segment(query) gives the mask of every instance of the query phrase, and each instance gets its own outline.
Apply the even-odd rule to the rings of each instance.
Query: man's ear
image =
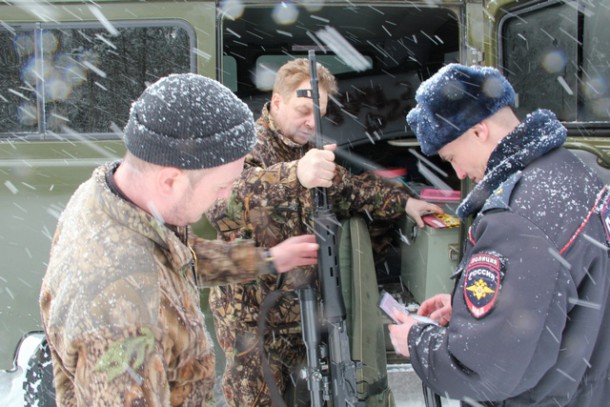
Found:
[[[170,167],[163,167],[157,172],[156,181],[156,187],[160,194],[164,196],[172,196],[177,193],[181,193],[188,184],[188,177],[186,173],[178,168]]]
[[[484,121],[483,121],[476,124],[472,127],[474,134],[475,138],[481,142],[486,143],[490,137],[489,128],[488,124]]]
[[[273,93],[272,95],[271,102],[271,106],[272,110],[277,111],[279,108],[279,106],[282,101],[282,96],[278,93]]]

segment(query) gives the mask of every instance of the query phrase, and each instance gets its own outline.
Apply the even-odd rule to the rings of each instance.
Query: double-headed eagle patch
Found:
[[[493,307],[497,299],[500,289],[503,276],[503,270],[502,259],[498,255],[490,253],[479,253],[472,256],[468,264],[465,275],[464,286],[464,298],[467,306],[472,315],[478,319],[488,314]]]

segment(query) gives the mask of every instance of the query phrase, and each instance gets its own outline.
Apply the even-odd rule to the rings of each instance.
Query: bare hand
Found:
[[[444,213],[443,209],[436,205],[425,201],[414,198],[408,198],[405,210],[408,216],[409,216],[415,221],[419,228],[423,228],[425,226],[421,216],[434,213],[438,214],[442,214]]]
[[[269,249],[276,270],[280,273],[286,272],[296,267],[317,264],[317,258],[319,246],[316,242],[316,237],[312,234],[308,234],[289,238]]]
[[[423,302],[418,310],[418,315],[426,316],[438,322],[442,326],[446,326],[449,322],[451,320],[452,312],[451,296],[448,294],[437,294]]]
[[[297,167],[297,177],[302,186],[308,189],[316,187],[328,187],[332,186],[332,181],[334,177],[336,165],[334,161],[336,156],[333,152],[336,148],[336,144],[325,145],[323,149],[310,149],[299,161]]]
[[[395,351],[399,354],[409,357],[410,355],[408,344],[408,336],[411,328],[417,321],[406,314],[399,311],[394,311],[394,317],[400,322],[397,324],[392,324],[388,326],[390,338]]]

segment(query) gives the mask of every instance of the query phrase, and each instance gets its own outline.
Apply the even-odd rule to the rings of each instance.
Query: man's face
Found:
[[[234,181],[239,178],[243,169],[244,162],[244,158],[242,158],[227,164],[209,169],[200,170],[185,172],[184,175],[189,178],[182,194],[182,199],[179,199],[175,205],[173,210],[175,220],[171,223],[177,226],[184,226],[195,223],[200,219],[204,212],[212,206],[217,199],[222,198],[227,198],[231,191]]]
[[[472,128],[456,139],[439,149],[439,154],[442,159],[449,162],[452,166],[460,180],[468,178],[477,183],[481,181],[484,176],[490,154],[490,150],[485,146],[475,134],[475,132]]]
[[[304,145],[313,139],[315,132],[314,109],[311,98],[305,97],[297,97],[296,90],[287,98],[277,93],[273,95],[271,113],[273,120],[281,134],[298,144]],[[319,92],[319,100],[321,116],[325,116],[328,102],[328,93],[320,87]],[[309,80],[304,80],[296,89],[311,89],[311,85]]]

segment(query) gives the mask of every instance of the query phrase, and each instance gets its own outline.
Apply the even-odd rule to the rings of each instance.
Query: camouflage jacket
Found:
[[[311,191],[301,186],[297,178],[296,171],[298,161],[309,149],[314,148],[313,144],[302,146],[291,141],[276,130],[268,110],[268,103],[256,123],[257,133],[257,144],[251,153],[246,156],[245,168],[240,179],[234,184],[233,192],[227,201],[219,201],[208,213],[208,217],[223,239],[230,240],[237,238],[253,238],[258,246],[271,247],[289,237],[311,232],[313,206]],[[366,219],[385,220],[394,219],[404,214],[408,194],[406,188],[394,182],[389,188],[388,181],[368,173],[353,175],[344,167],[338,166],[332,188],[328,188],[328,197],[338,218],[347,218],[357,213],[364,214]],[[313,268],[307,268],[288,272],[282,289],[289,291],[312,278]],[[272,289],[278,276],[266,274],[253,284],[263,284]]]
[[[197,284],[241,281],[268,270],[259,269],[261,255],[251,242],[240,241],[232,246],[220,241],[210,242],[190,236],[198,258],[195,265],[193,253],[178,235],[188,236],[188,228],[183,228],[177,233],[111,191],[104,177],[117,163],[99,167],[90,179],[78,188],[61,216],[53,239],[49,264],[41,289],[40,302],[43,322],[52,352],[58,406],[213,406],[214,354],[200,306],[200,297]]]

